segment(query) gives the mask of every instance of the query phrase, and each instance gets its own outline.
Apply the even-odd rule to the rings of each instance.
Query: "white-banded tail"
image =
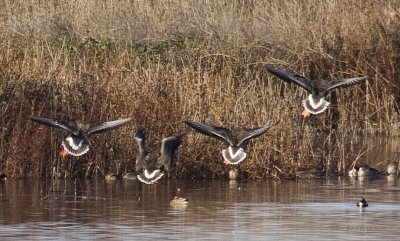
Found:
[[[230,145],[227,149],[222,150],[222,155],[225,161],[232,165],[236,165],[243,161],[247,156],[248,155],[244,152],[243,148],[240,148],[235,151]]]
[[[89,146],[88,144],[84,144],[82,143],[79,148],[75,148],[78,146],[73,146],[69,145],[72,143],[70,141],[64,142],[66,141],[62,141],[62,146],[66,151],[69,154],[73,156],[81,156],[85,154],[89,151]]]
[[[303,100],[302,103],[303,106],[306,110],[312,114],[319,114],[323,112],[329,107],[330,103],[323,98],[318,99],[317,103],[312,96],[311,94],[310,94],[307,99]]]
[[[163,177],[164,173],[160,171],[162,170],[157,169],[150,173],[146,168],[143,172],[144,173],[139,174],[137,177],[140,181],[146,184],[152,184],[159,180],[159,179]]]

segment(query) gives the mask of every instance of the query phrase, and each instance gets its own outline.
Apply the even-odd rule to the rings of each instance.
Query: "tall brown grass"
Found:
[[[400,1],[288,1],[256,1],[252,0],[218,1],[169,0],[165,1],[94,1],[5,1],[0,11],[0,91],[1,121],[0,144],[0,171],[12,176],[68,177],[102,175],[121,169],[122,173],[133,169],[136,150],[132,138],[135,128],[144,126],[151,142],[158,142],[162,137],[175,134],[186,128],[181,121],[189,119],[230,126],[245,127],[257,126],[280,120],[280,124],[267,135],[254,141],[249,150],[249,158],[239,167],[249,178],[311,176],[319,174],[344,173],[361,152],[365,138],[374,135],[397,135],[399,118],[400,24]],[[306,97],[305,91],[294,86],[286,85],[264,71],[267,65],[292,71],[312,77],[333,79],[354,76],[371,76],[366,84],[338,91],[330,96],[332,106],[324,120],[314,117],[305,120],[300,117],[302,99]],[[33,116],[46,116],[81,119],[87,122],[111,120],[130,116],[134,118],[133,124],[115,131],[95,136],[92,140],[92,150],[85,157],[61,159],[58,155],[62,135],[55,130],[32,124],[29,119]],[[177,165],[174,175],[178,177],[219,177],[227,175],[228,168],[222,165],[219,142],[192,132],[177,153]]]

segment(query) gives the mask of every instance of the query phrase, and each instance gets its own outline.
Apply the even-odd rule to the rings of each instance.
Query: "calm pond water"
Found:
[[[165,180],[155,185],[147,185],[132,181],[120,181],[108,182],[101,180],[14,180],[10,179],[0,183],[0,240],[156,240],[195,240],[199,239],[216,240],[241,240],[245,238],[252,240],[300,239],[307,240],[335,239],[358,240],[374,240],[379,239],[398,240],[400,233],[400,217],[397,213],[400,209],[400,183],[398,179],[389,179],[385,177],[375,181],[359,182],[340,177],[332,179],[287,181],[266,180],[232,182],[225,180],[214,181],[206,180]],[[179,195],[190,199],[187,208],[172,208],[169,203],[180,188]],[[362,210],[354,206],[361,196],[365,197],[370,206]]]

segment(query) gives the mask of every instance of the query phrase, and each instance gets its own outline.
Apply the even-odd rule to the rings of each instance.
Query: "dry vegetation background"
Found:
[[[136,128],[145,127],[151,145],[157,146],[162,137],[178,133],[186,128],[181,120],[189,119],[230,126],[253,127],[280,120],[279,125],[250,145],[248,158],[240,167],[248,178],[275,177],[302,177],[324,174],[344,173],[355,160],[364,161],[360,154],[365,150],[364,140],[375,135],[398,135],[400,88],[400,1],[351,0],[347,1],[323,0],[298,1],[240,0],[168,0],[164,1],[136,0],[105,1],[3,0],[0,9],[0,171],[10,176],[64,177],[102,175],[117,171],[124,172],[133,169],[136,150],[132,137]],[[284,84],[266,72],[265,66],[273,66],[317,78],[331,79],[358,76],[371,76],[366,84],[338,91],[329,97],[333,106],[324,120],[314,117],[305,120],[301,118],[301,102],[308,94],[302,89]],[[49,128],[32,124],[29,118],[33,116],[75,118],[90,122],[134,117],[132,124],[112,132],[94,136],[90,153],[78,159],[71,157],[62,160],[58,155],[62,134]],[[191,131],[177,153],[177,166],[171,175],[179,177],[224,177],[230,168],[223,165],[220,153],[221,143]]]

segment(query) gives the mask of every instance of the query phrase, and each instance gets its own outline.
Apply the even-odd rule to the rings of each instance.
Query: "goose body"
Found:
[[[282,70],[275,69],[268,67],[267,71],[286,82],[290,83],[294,83],[308,91],[310,93],[307,99],[303,100],[302,104],[305,109],[304,116],[308,116],[310,114],[319,114],[325,111],[329,107],[330,103],[326,100],[326,96],[332,91],[337,88],[342,87],[346,87],[361,83],[362,82],[369,78],[367,77],[362,77],[348,78],[339,80],[329,81],[322,79],[310,79],[303,76],[297,74],[293,74],[286,72]]]
[[[249,129],[249,128],[232,129],[213,125],[204,123],[191,121],[188,120],[183,122],[190,127],[203,134],[217,139],[227,144],[228,148],[222,150],[222,155],[226,164],[236,165],[240,163],[247,157],[247,153],[245,151],[249,142],[251,139],[259,137],[264,134],[272,127],[276,125],[276,124],[253,128]]]
[[[145,136],[144,129],[138,129],[135,135],[134,139],[136,140],[138,147],[138,154],[136,158],[136,163],[135,167],[137,174],[138,172],[137,179],[146,184],[153,184],[163,177],[165,173],[169,171],[172,165],[173,158],[175,150],[180,146],[186,133],[181,134],[176,136],[172,136],[162,139],[160,153],[153,151],[149,151],[146,149],[145,142],[146,138]]]
[[[66,137],[61,143],[64,151],[62,155],[66,156],[68,154],[75,156],[81,156],[85,154],[89,151],[89,137],[94,134],[100,133],[114,129],[122,126],[130,122],[133,119],[129,118],[112,121],[98,123],[84,124],[78,121],[73,121],[65,122],[61,120],[51,118],[35,117],[30,119],[36,123],[56,128],[61,129],[66,133]]]

